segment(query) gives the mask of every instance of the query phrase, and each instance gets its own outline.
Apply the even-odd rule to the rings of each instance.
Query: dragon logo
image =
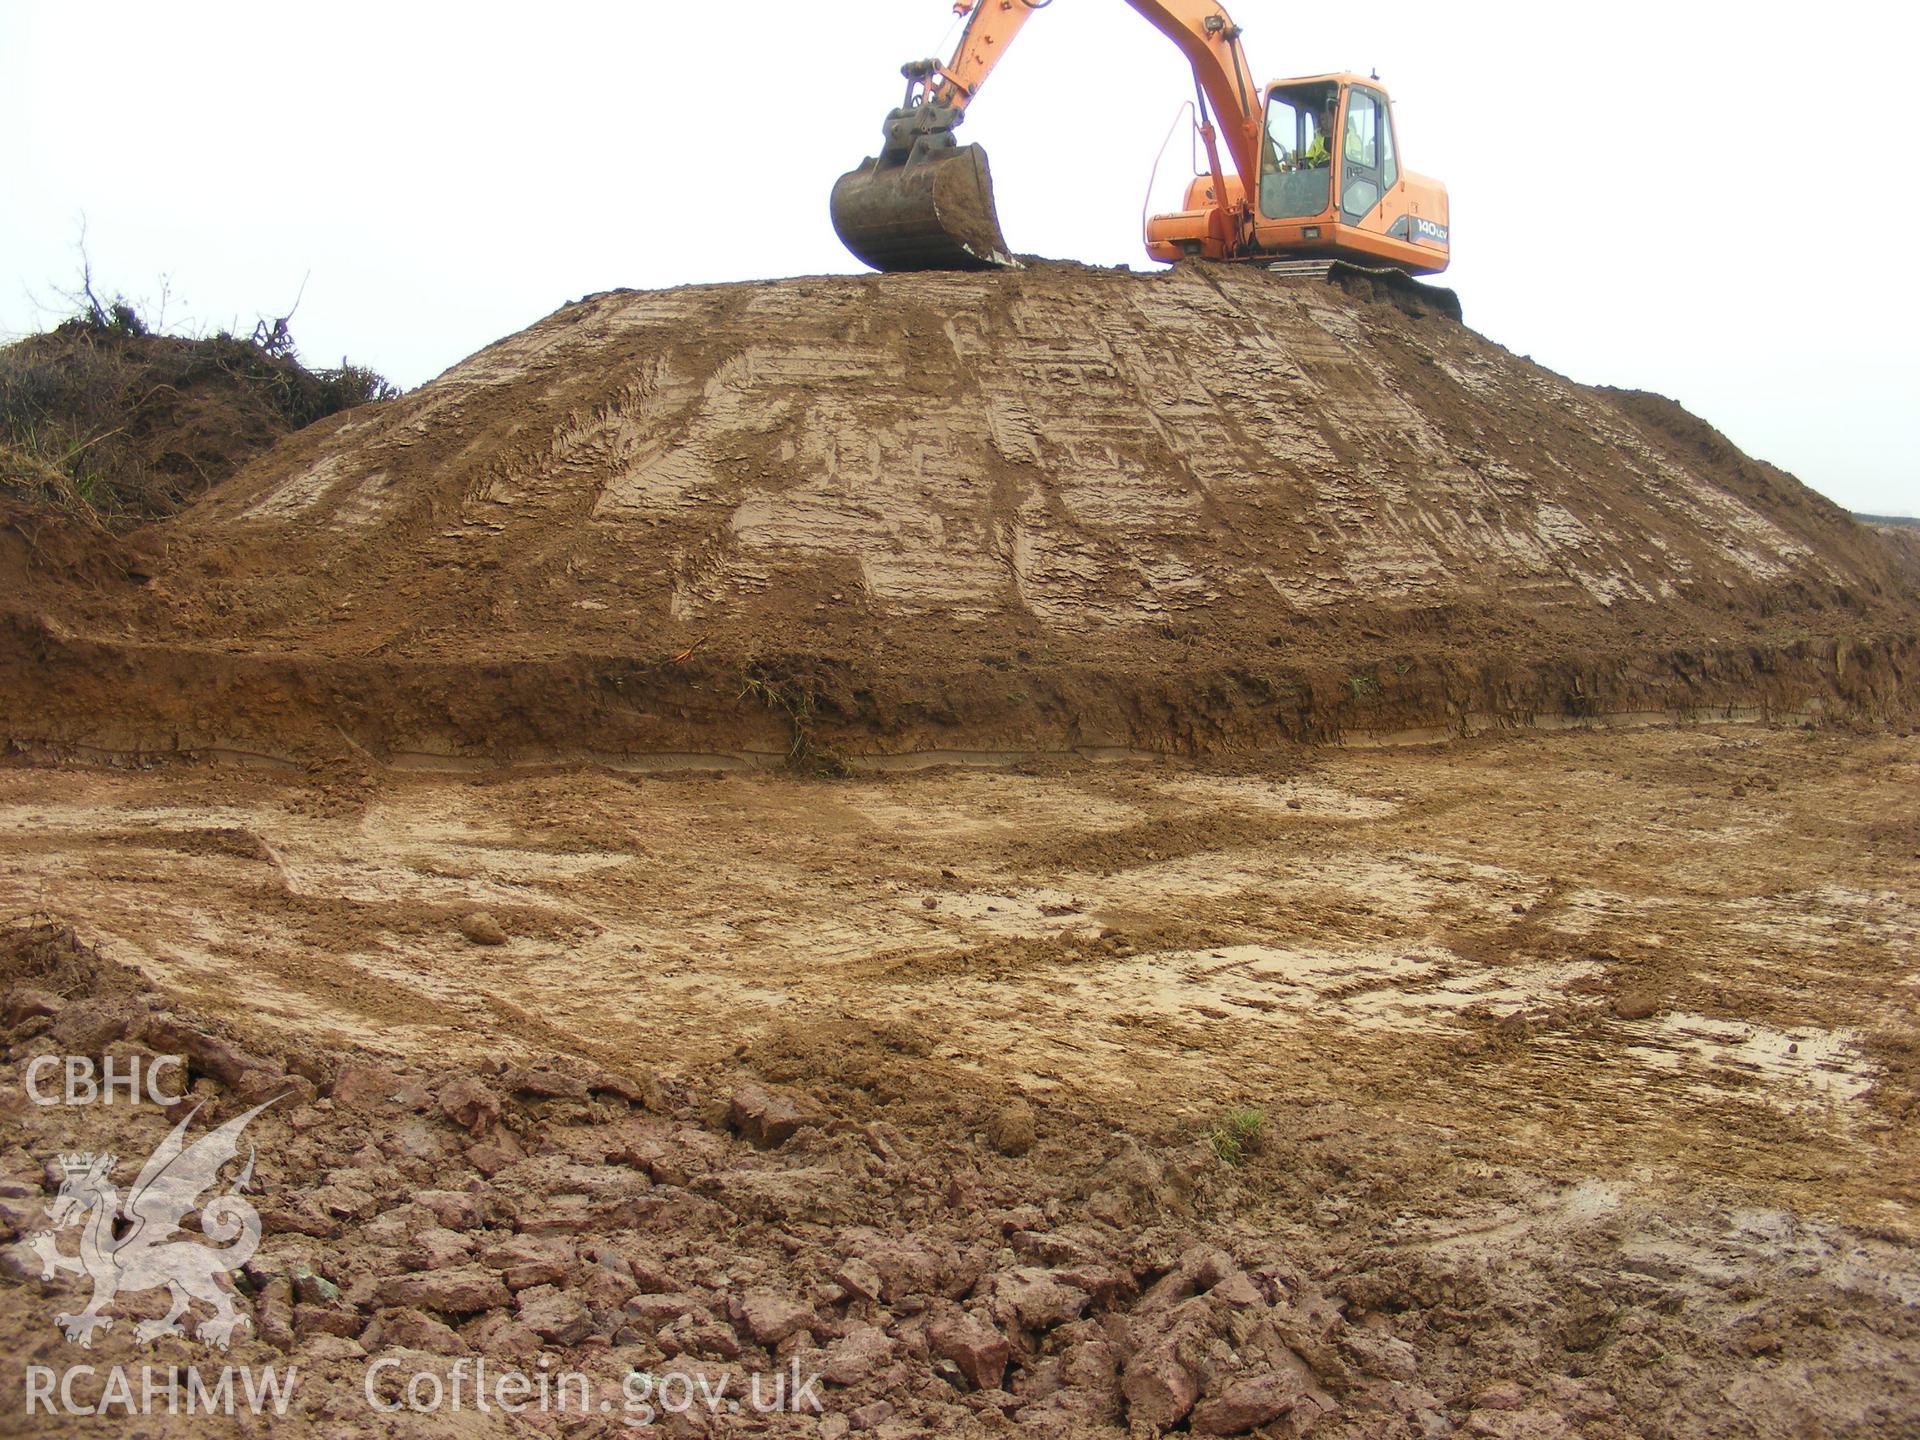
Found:
[[[47,1210],[54,1228],[37,1233],[24,1247],[40,1261],[45,1281],[63,1272],[90,1278],[95,1289],[84,1311],[57,1316],[68,1342],[91,1349],[95,1331],[109,1331],[115,1321],[103,1312],[121,1294],[168,1288],[172,1303],[164,1318],[139,1323],[134,1334],[143,1344],[186,1333],[180,1322],[194,1300],[214,1308],[213,1316],[199,1322],[195,1338],[224,1350],[251,1319],[235,1309],[228,1275],[249,1261],[262,1238],[259,1214],[242,1194],[251,1182],[255,1157],[250,1144],[244,1166],[225,1193],[202,1206],[199,1198],[218,1182],[221,1169],[238,1156],[245,1127],[281,1097],[275,1097],[189,1145],[185,1135],[200,1107],[187,1115],[146,1162],[124,1202],[111,1178],[118,1156],[81,1153],[60,1156],[64,1180]],[[67,1256],[58,1249],[59,1231],[81,1229],[77,1255]],[[182,1226],[197,1209],[199,1237],[188,1238]]]

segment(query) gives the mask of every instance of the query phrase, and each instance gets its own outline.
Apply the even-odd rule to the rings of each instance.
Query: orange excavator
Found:
[[[1409,275],[1438,274],[1450,263],[1450,223],[1446,187],[1403,169],[1391,102],[1377,80],[1339,73],[1258,86],[1241,47],[1242,30],[1215,0],[1125,0],[1183,51],[1196,76],[1197,123],[1209,168],[1189,186],[1182,211],[1152,217],[1145,234],[1149,255],[1167,263],[1190,257],[1267,263],[1274,268],[1311,270],[1341,263]],[[953,58],[908,64],[906,101],[885,122],[883,152],[837,182],[832,197],[832,219],[842,240],[857,257],[878,270],[983,269],[1017,264],[1000,232],[986,155],[979,145],[959,145],[954,133],[993,70],[1030,19],[1054,0],[959,0],[954,9],[967,23]]]

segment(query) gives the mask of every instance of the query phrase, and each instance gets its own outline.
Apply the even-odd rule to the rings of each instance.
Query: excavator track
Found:
[[[1394,301],[1402,306],[1425,304],[1458,322],[1463,321],[1463,308],[1456,292],[1448,288],[1421,282],[1395,266],[1367,266],[1344,260],[1319,258],[1296,258],[1267,262],[1264,267],[1274,275],[1288,279],[1311,280],[1329,283],[1370,283],[1384,289]]]

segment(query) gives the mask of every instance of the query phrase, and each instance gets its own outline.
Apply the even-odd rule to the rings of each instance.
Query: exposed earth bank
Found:
[[[1919,626],[1912,555],[1657,396],[1585,389],[1490,344],[1420,295],[1198,265],[1149,276],[1045,264],[1016,274],[831,278],[603,295],[572,305],[404,398],[322,422],[285,441],[177,520],[131,537],[119,570],[52,587],[19,543],[0,638],[0,730],[16,743],[106,751],[429,760],[873,758],[1043,751],[1217,753],[1298,740],[1431,738],[1518,726],[1682,718],[1886,720],[1913,712]]]

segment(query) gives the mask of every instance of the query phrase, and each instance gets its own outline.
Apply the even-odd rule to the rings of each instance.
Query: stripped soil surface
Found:
[[[226,1359],[302,1370],[291,1423],[322,1433],[514,1433],[534,1418],[385,1416],[364,1397],[371,1362],[448,1375],[460,1357],[589,1376],[588,1414],[540,1416],[537,1429],[626,1434],[628,1376],[824,1374],[822,1415],[682,1417],[668,1433],[1095,1435],[1166,1428],[1275,1435],[1887,1436],[1919,1426],[1920,1035],[1912,1019],[1920,913],[1920,750],[1913,739],[1713,728],[1466,743],[1442,750],[1307,754],[1254,766],[1065,763],[842,780],[559,769],[458,776],[17,767],[0,774],[0,908],[68,924],[99,959],[14,967],[4,1219],[25,1234],[44,1224],[44,1161],[77,1148],[144,1156],[172,1123],[158,1111],[39,1110],[20,1099],[26,1064],[43,1052],[185,1053],[211,1119],[291,1089],[254,1127],[266,1243],[242,1276],[248,1330]],[[85,1293],[26,1264],[0,1293],[10,1389],[75,1355],[52,1321]],[[126,1324],[98,1339],[92,1363],[210,1363],[197,1341],[135,1342]],[[1221,1141],[1244,1110],[1263,1117],[1241,1154]]]

